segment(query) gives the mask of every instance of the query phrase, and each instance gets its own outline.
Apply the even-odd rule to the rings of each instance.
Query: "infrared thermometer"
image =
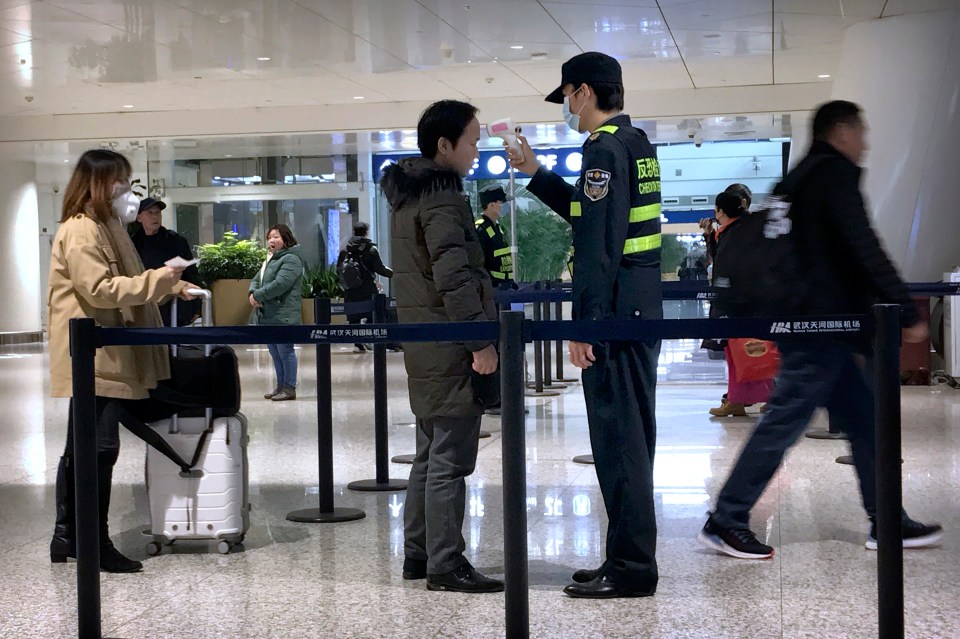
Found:
[[[504,140],[509,147],[519,152],[521,148],[517,136],[519,129],[514,123],[511,118],[504,118],[490,123],[486,126],[488,137],[498,137]]]

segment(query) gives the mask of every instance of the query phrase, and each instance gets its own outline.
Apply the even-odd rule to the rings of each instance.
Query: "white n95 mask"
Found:
[[[123,224],[129,224],[136,221],[138,214],[140,201],[132,191],[127,190],[113,197],[112,204],[113,210]]]

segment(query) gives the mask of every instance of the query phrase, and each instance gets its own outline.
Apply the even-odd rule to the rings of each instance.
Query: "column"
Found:
[[[41,329],[41,319],[40,308],[42,296],[41,285],[41,269],[48,269],[48,264],[40,264],[40,230],[35,165],[31,162],[3,162],[0,166],[0,274],[0,300],[4,301],[0,309],[0,333],[38,333]]]

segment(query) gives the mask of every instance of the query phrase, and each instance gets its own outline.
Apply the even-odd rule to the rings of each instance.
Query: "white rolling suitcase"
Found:
[[[146,467],[146,483],[150,508],[152,541],[147,544],[147,552],[152,555],[158,554],[164,546],[179,540],[217,540],[219,553],[227,553],[237,544],[241,543],[249,527],[249,491],[247,449],[248,439],[246,418],[240,413],[227,417],[212,417],[212,409],[207,409],[204,416],[192,417],[176,416],[150,424],[184,460],[191,460],[191,472],[185,472],[167,457],[151,446],[147,446]],[[210,320],[209,292],[204,291],[203,321],[206,326]],[[210,350],[208,346],[203,352],[209,357]],[[175,305],[170,316],[176,317]]]

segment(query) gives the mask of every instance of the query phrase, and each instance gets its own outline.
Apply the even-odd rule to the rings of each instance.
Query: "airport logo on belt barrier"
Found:
[[[827,321],[801,321],[773,322],[768,332],[772,334],[815,333],[861,332],[861,320],[829,320]]]
[[[387,337],[387,329],[345,328],[341,329],[315,329],[310,331],[310,339],[314,341],[325,341],[331,337],[366,338],[383,338]]]

